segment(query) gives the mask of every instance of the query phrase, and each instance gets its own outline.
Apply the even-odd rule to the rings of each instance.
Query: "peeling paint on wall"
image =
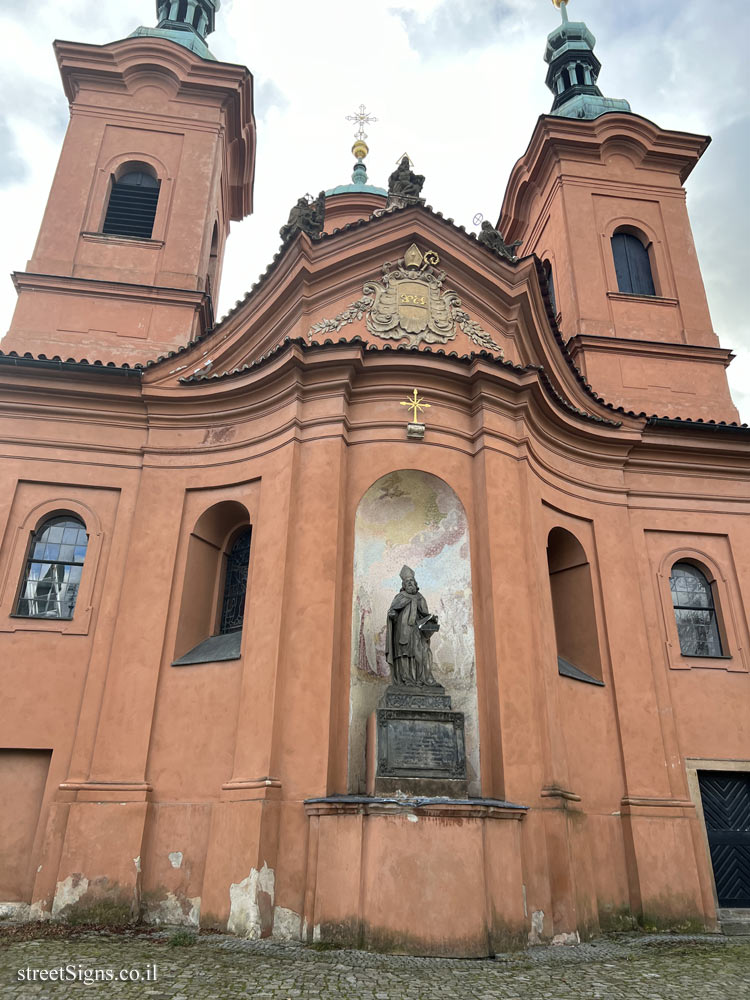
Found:
[[[275,875],[265,862],[261,870],[252,869],[247,878],[240,882],[230,884],[230,912],[227,924],[228,932],[255,940],[271,930],[271,925],[275,887]]]
[[[168,858],[173,868],[178,869],[181,867],[183,859],[183,853],[179,851],[168,853]]]
[[[551,943],[556,946],[572,946],[580,944],[580,936],[578,931],[568,933],[562,933],[554,936]]]
[[[31,919],[29,904],[21,902],[10,902],[4,903],[0,902],[0,920],[13,920],[23,922],[27,921]]]
[[[28,919],[31,921],[41,921],[50,919],[51,915],[48,903],[50,902],[46,898],[30,904]]]
[[[528,943],[531,945],[541,944],[542,942],[544,927],[544,911],[540,910],[532,911],[531,922],[531,929],[528,936]]]
[[[143,907],[143,918],[148,924],[163,925],[174,925],[199,926],[200,922],[201,897],[179,897],[170,891],[165,898],[158,901],[151,901]]]
[[[64,881],[57,881],[55,896],[52,909],[52,917],[58,916],[66,907],[75,905],[86,893],[89,887],[89,880],[84,876],[76,873],[67,877]]]
[[[273,932],[272,937],[277,940],[288,941],[300,941],[302,938],[302,917],[293,910],[279,906],[275,906],[274,913]]]

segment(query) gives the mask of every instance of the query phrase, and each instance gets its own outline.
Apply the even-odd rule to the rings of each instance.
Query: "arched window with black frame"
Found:
[[[241,630],[243,625],[251,540],[251,528],[247,527],[239,534],[229,549],[226,556],[226,567],[219,633],[222,635]]]
[[[82,574],[88,541],[86,526],[80,519],[71,514],[60,514],[45,520],[32,535],[15,614],[23,617],[61,619],[72,619]]]
[[[612,249],[618,285],[620,293],[652,296],[656,294],[648,249],[639,237],[628,231],[616,231],[611,239]]]
[[[113,182],[102,232],[109,235],[116,235],[148,240],[152,239],[160,188],[160,182],[153,172],[144,165],[132,164]]]
[[[697,566],[687,562],[677,562],[672,568],[670,579],[670,587],[680,644],[681,653],[686,656],[713,657],[724,656],[713,589],[707,577]]]

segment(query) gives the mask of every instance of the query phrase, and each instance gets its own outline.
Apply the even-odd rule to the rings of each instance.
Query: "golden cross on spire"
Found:
[[[412,398],[405,401],[401,401],[400,405],[405,406],[413,410],[412,419],[413,423],[418,423],[420,414],[419,411],[428,408],[430,408],[431,404],[425,403],[422,398],[419,397],[417,388],[414,388]]]
[[[346,120],[357,124],[357,130],[355,134],[356,139],[362,141],[366,140],[368,136],[364,130],[364,126],[377,122],[378,119],[366,111],[365,104],[360,104],[358,113],[351,116],[346,116]]]

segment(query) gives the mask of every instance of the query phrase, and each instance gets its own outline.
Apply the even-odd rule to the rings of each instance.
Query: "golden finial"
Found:
[[[419,423],[420,410],[430,408],[431,404],[428,404],[423,401],[423,398],[419,397],[418,391],[415,387],[413,390],[412,398],[405,401],[401,401],[400,405],[405,406],[412,410],[412,423]]]
[[[352,147],[352,152],[357,160],[362,160],[369,154],[369,148],[364,140],[357,139]]]

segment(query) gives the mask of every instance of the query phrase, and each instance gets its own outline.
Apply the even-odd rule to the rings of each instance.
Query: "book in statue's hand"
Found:
[[[438,631],[440,627],[436,614],[432,614],[421,621],[418,625],[419,630],[426,633],[434,633]]]

